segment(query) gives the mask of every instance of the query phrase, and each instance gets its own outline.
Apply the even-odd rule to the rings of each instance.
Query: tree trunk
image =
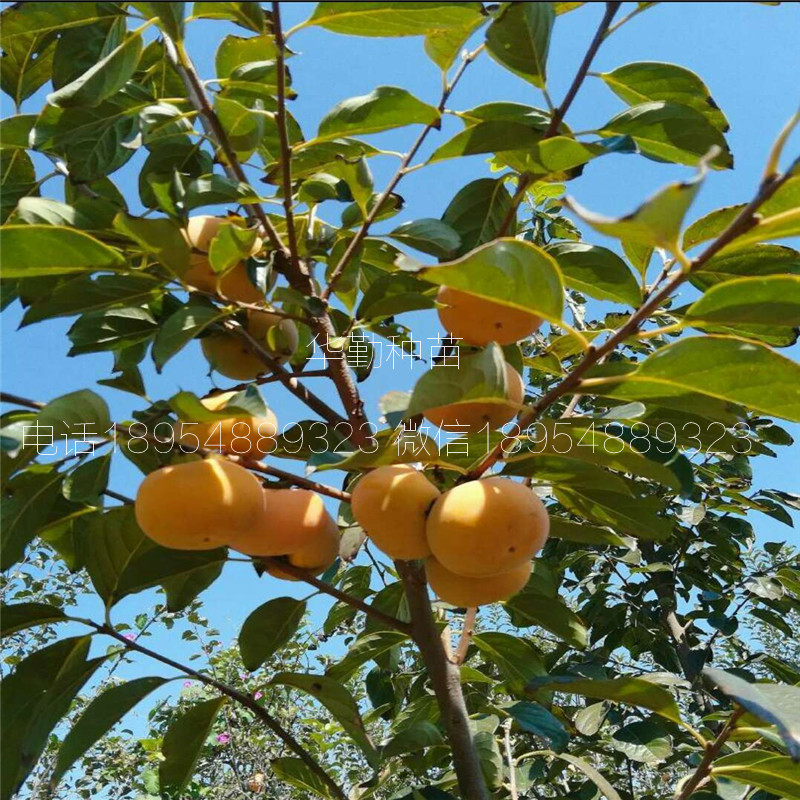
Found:
[[[453,755],[453,762],[463,800],[490,800],[471,730],[461,685],[459,668],[448,659],[433,616],[423,569],[417,563],[397,561],[396,566],[403,581],[411,615],[412,634],[428,670],[435,695],[439,705]]]

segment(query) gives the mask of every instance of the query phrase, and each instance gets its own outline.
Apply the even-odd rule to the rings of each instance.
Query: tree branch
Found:
[[[249,181],[207,96],[202,82],[182,43],[175,43],[166,33],[162,31],[167,57],[180,76],[186,88],[190,101],[198,112],[201,123],[210,139],[219,146],[225,158],[224,167],[230,178],[249,185]],[[242,203],[249,217],[258,221],[273,249],[286,255],[287,251],[276,230],[260,203]]]
[[[341,276],[353,257],[361,243],[367,235],[372,224],[379,214],[384,204],[408,170],[409,166],[430,132],[441,125],[441,115],[450,96],[469,65],[486,46],[482,45],[464,57],[452,80],[445,85],[437,109],[440,117],[425,126],[409,150],[403,157],[397,170],[367,215],[361,226],[349,243],[332,272],[327,286],[320,295],[323,300],[328,300]]]
[[[321,580],[306,570],[295,566],[288,562],[276,557],[262,557],[255,560],[278,568],[318,589],[319,591],[332,597],[399,631],[411,636],[412,628],[410,624],[390,615],[386,614],[355,597],[338,589],[332,585]]]
[[[695,791],[707,781],[715,758],[719,753],[733,731],[737,720],[744,714],[745,708],[739,707],[732,712],[722,729],[714,741],[709,743],[701,760],[691,777],[681,786],[681,791],[676,800],[688,800]]]
[[[100,624],[88,619],[80,619],[79,621],[100,633],[112,637],[128,649],[138,652],[177,670],[215,689],[248,709],[309,767],[308,768],[326,785],[338,800],[347,800],[346,794],[305,748],[262,706],[249,696],[222,682],[160,654],[134,641],[129,640],[108,625]]]
[[[587,74],[593,60],[619,7],[622,2],[607,2],[604,15],[569,88],[562,102],[554,111],[550,121],[540,141],[556,136],[560,125],[573,102]],[[508,231],[512,222],[516,220],[517,211],[533,179],[530,174],[526,173],[520,177],[517,189],[512,199],[512,203],[501,224],[497,237],[504,236]]]
[[[573,371],[529,408],[518,420],[521,429],[532,423],[559,397],[580,385],[583,375],[631,335],[635,334],[653,312],[659,308],[690,275],[700,269],[716,254],[740,235],[752,228],[757,222],[755,215],[760,206],[770,198],[792,176],[792,171],[788,170],[782,175],[773,174],[764,179],[756,195],[719,236],[694,260],[658,291],[651,294],[649,299],[600,347],[591,346],[582,360]],[[500,460],[503,448],[498,444],[465,478],[476,479]]]
[[[441,713],[453,755],[453,762],[461,794],[462,800],[490,800],[483,776],[480,761],[476,750],[461,686],[459,668],[448,660],[433,616],[423,569],[417,562],[396,561],[395,566],[403,581],[411,615],[412,636],[419,649],[426,667]]]
[[[477,615],[477,607],[469,607],[466,612],[462,629],[456,651],[452,660],[455,665],[459,666],[464,662],[474,631]]]
[[[291,148],[289,144],[286,114],[286,89],[285,42],[281,22],[280,2],[272,2],[272,20],[276,51],[277,89],[277,105],[276,120],[279,137],[280,154],[283,195],[282,199],[286,224],[290,255],[294,270],[300,273],[301,267],[297,243],[292,203]]]

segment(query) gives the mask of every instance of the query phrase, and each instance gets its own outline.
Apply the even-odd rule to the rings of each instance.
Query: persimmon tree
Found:
[[[758,546],[750,515],[757,511],[789,524],[799,496],[754,484],[751,463],[793,443],[779,420],[800,421],[800,367],[779,350],[795,344],[800,318],[800,255],[786,241],[800,233],[800,168],[784,151],[799,118],[793,115],[764,152],[764,173],[742,201],[692,220],[691,205],[702,184],[732,165],[726,118],[701,78],[678,64],[631,62],[601,75],[590,70],[604,41],[653,4],[608,3],[563,99],[547,93],[548,49],[560,15],[590,13],[578,3],[319,3],[305,22],[284,30],[280,3],[23,3],[2,11],[2,87],[18,111],[2,121],[3,305],[20,303],[25,325],[72,316],[70,356],[111,352],[114,372],[97,386],[48,399],[2,393],[4,634],[10,646],[3,692],[2,796],[54,796],[70,779],[80,797],[113,787],[118,796],[202,797],[453,798],[800,798],[800,674],[796,661],[800,579],[797,551],[782,541]],[[387,527],[407,524],[420,504],[422,546],[432,547],[428,500],[400,501],[385,530],[362,531],[349,504],[364,475],[396,464],[414,465],[422,497],[477,497],[498,479],[549,517],[524,587],[503,602],[471,607],[450,605],[429,590],[423,560],[410,550],[392,561]],[[330,567],[222,538],[195,547],[171,483],[163,495],[166,535],[183,525],[180,547],[162,546],[132,487],[109,488],[109,466],[122,458],[148,477],[207,462],[213,476],[235,466],[264,485],[267,508],[289,486],[312,492],[338,511],[339,556]],[[302,131],[290,112],[292,36],[310,25],[350,37],[422,37],[427,69],[442,71],[442,95],[427,100],[387,85],[336,104],[313,131]],[[581,207],[579,177],[610,153],[686,166],[687,175],[615,219]],[[404,313],[440,314],[444,337],[412,392],[388,391],[376,416],[360,398],[380,340],[424,361]],[[441,216],[396,223],[405,175],[435,163],[477,154],[488,159],[487,175],[457,187]],[[227,564],[261,574],[265,597],[248,613],[233,649],[218,642],[201,597]],[[225,391],[151,398],[145,376],[197,342]],[[102,763],[114,751],[113,726],[175,676],[193,688],[154,710],[128,777]],[[457,89],[490,58],[530,84],[531,106],[499,101],[463,110]],[[473,581],[518,518],[507,504],[479,523],[477,543],[455,581]],[[591,80],[618,96],[621,112],[581,134],[569,127],[570,105]],[[199,18],[239,25],[216,43],[215,75],[199,75],[186,43],[186,29]],[[147,640],[153,624],[200,642],[205,660],[191,663]],[[307,616],[306,601],[280,595],[280,579],[302,581],[331,604],[321,627]],[[118,620],[117,602],[157,586],[163,594],[154,613]],[[136,196],[124,196],[113,176],[137,151],[145,153]],[[368,142],[371,133],[410,127],[406,152],[389,153]],[[113,389],[137,397],[128,419],[113,420],[102,394]],[[234,421],[255,420],[269,448],[238,447]],[[375,186],[369,163],[382,157],[398,161],[388,184]],[[281,420],[281,397],[288,392],[308,408],[306,419]],[[99,597],[106,614],[88,618],[77,608],[86,591]],[[52,456],[41,445],[47,435],[85,446]],[[143,676],[119,682],[115,665],[132,662]],[[464,127],[450,138],[440,132],[445,113]],[[53,87],[41,109],[28,100],[47,83]],[[437,539],[451,521],[437,510]],[[323,643],[344,636],[344,654]],[[227,419],[225,442],[211,435]],[[97,782],[69,778],[83,768]],[[230,758],[216,749],[235,740]]]

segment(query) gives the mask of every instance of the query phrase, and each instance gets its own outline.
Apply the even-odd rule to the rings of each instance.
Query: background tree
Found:
[[[70,355],[112,352],[115,374],[98,382],[138,398],[127,419],[114,422],[104,397],[88,388],[45,401],[3,392],[3,634],[6,638],[1,795],[145,797],[512,798],[799,798],[800,734],[797,645],[800,561],[790,543],[756,543],[752,510],[789,524],[799,496],[755,484],[752,463],[794,443],[778,420],[800,421],[800,367],[779,350],[794,346],[800,321],[800,255],[785,242],[800,233],[799,164],[786,155],[799,115],[776,134],[760,181],[742,202],[686,222],[699,187],[733,165],[725,117],[700,77],[678,65],[643,61],[592,74],[593,60],[606,39],[653,4],[607,3],[563,99],[547,93],[547,66],[552,32],[563,15],[591,13],[571,3],[319,3],[307,20],[285,31],[279,4],[216,3],[20,3],[3,10],[1,86],[17,108],[2,124],[3,304],[21,303],[25,325],[72,316]],[[269,457],[222,456],[260,478],[271,494],[290,485],[312,490],[339,511],[340,558],[319,577],[281,556],[246,558],[230,549],[178,550],[157,545],[139,528],[126,485],[109,488],[110,467],[125,460],[143,474],[196,462],[214,442],[186,443],[184,426],[269,416],[258,386],[305,404],[309,416],[278,427]],[[430,596],[421,560],[389,560],[367,542],[349,507],[356,480],[375,467],[412,462],[443,492],[499,472],[546,502],[551,531],[524,589],[502,604],[455,608]],[[353,37],[423,36],[426,55],[442,73],[442,95],[431,103],[386,85],[338,104],[305,135],[290,112],[292,36],[310,25]],[[385,394],[380,421],[370,420],[360,392],[373,378],[375,342],[398,345],[401,356],[425,360],[401,314],[442,308],[440,289],[545,324],[514,343],[445,339],[412,391]],[[567,184],[613,153],[696,168],[694,178],[669,184],[625,217],[603,217],[564,197]],[[275,596],[279,583],[264,575],[267,600],[249,613],[234,647],[223,641],[200,597],[228,563],[309,583],[309,597]],[[492,172],[459,188],[440,217],[392,223],[405,202],[397,190],[410,172],[478,153]],[[155,400],[145,381],[148,356],[159,373],[196,338],[232,396],[223,412],[185,390]],[[527,82],[543,108],[499,101],[456,112],[457,85],[489,57]],[[569,128],[569,109],[588,79],[602,80],[626,107],[583,133]],[[186,28],[199,18],[239,26],[217,42],[214,77],[200,78],[186,46]],[[443,439],[418,432],[423,416],[439,421],[475,406],[517,418],[499,430],[453,430]],[[414,124],[418,131],[386,185],[375,187],[369,163],[388,153],[362,138]],[[137,152],[144,153],[136,197],[123,195],[111,177]],[[159,586],[157,605],[120,622],[119,603]],[[201,210],[231,214],[203,241],[186,225]],[[194,646],[191,659],[156,644],[156,636]],[[148,696],[154,704],[144,723],[126,715]],[[41,109],[22,105],[46,84],[52,89]],[[524,402],[512,397],[512,371],[525,375]],[[464,127],[451,136],[438,134],[451,114]],[[67,451],[42,447],[48,434],[68,443]],[[64,187],[63,200],[43,194],[57,179]],[[482,319],[472,315],[466,338],[477,337]],[[322,616],[308,609],[322,595],[329,601]],[[326,364],[314,369],[315,344]]]

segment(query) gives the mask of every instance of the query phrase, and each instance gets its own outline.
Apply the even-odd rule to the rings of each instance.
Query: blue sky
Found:
[[[736,160],[735,170],[710,175],[689,217],[752,197],[772,140],[798,104],[800,5],[773,7],[752,3],[663,3],[640,15],[605,42],[592,68],[604,72],[632,61],[670,61],[698,72],[731,122],[728,138]],[[437,103],[441,80],[438,68],[424,56],[421,39],[353,39],[310,27],[298,33],[288,44],[297,54],[290,62],[294,88],[299,96],[290,107],[309,139],[322,116],[340,100],[368,92],[378,85],[400,85],[427,102]],[[104,354],[67,358],[69,320],[55,320],[16,331],[21,313],[16,303],[2,315],[2,378],[7,390],[44,401],[110,376],[111,355]],[[609,155],[588,165],[583,176],[569,185],[569,191],[585,207],[611,215],[629,211],[664,183],[692,175],[691,169],[624,155]],[[205,595],[207,614],[227,639],[233,638],[246,614],[261,602],[279,594],[305,595],[305,587],[257,578],[248,566],[230,563],[222,577]],[[490,174],[483,156],[444,162],[409,175],[398,189],[406,201],[406,210],[389,224],[421,217],[439,217],[456,191],[472,179]],[[602,13],[602,4],[594,3],[557,19],[548,66],[550,95],[559,103]],[[450,108],[466,109],[491,100],[506,100],[543,106],[540,92],[483,55],[471,66],[450,101]],[[180,388],[203,394],[209,389],[207,368],[196,343],[189,345],[159,377],[149,367],[145,376],[151,398],[167,398]],[[566,119],[574,130],[596,129],[624,106],[598,79],[588,78]],[[213,76],[213,53],[222,33],[245,33],[223,22],[199,21],[189,27],[188,45],[203,79]],[[796,445],[775,459],[756,459],[756,478],[762,486],[796,491],[800,445]],[[410,372],[407,362],[394,368],[382,364],[363,389],[370,418],[377,419],[377,398],[390,389],[409,389],[421,371]],[[283,425],[309,417],[303,406],[273,384],[263,392]],[[116,458],[111,487],[132,496],[141,477],[122,457]],[[136,175],[145,154],[139,154],[113,176],[137,211]],[[100,387],[116,419],[123,419],[144,403],[129,395]],[[387,149],[405,152],[418,130],[407,128],[372,137],[371,141]],[[427,356],[427,339],[439,331],[433,313],[408,315],[403,321],[413,326]],[[760,514],[752,519],[763,540],[796,536],[791,530]],[[396,166],[396,159],[384,157],[371,161],[377,189],[384,185]],[[284,24],[287,29],[311,13],[312,3],[284,4]],[[121,621],[142,607],[145,595],[121,602],[114,616]],[[440,133],[431,136],[423,156],[461,127],[449,118]],[[38,109],[46,92],[39,92],[22,110]],[[335,206],[322,212],[335,222],[341,209]],[[799,142],[796,134],[787,150],[797,152]],[[320,386],[320,392],[334,403],[336,397]],[[57,191],[55,180],[47,185],[46,193]],[[186,645],[168,645],[180,652]],[[12,113],[5,98],[5,114]]]

